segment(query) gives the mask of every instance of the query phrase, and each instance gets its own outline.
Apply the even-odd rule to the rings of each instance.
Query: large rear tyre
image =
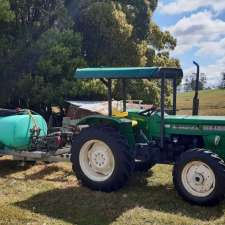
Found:
[[[73,141],[72,148],[72,152],[71,159],[73,166],[74,171],[78,179],[86,186],[93,190],[103,191],[108,192],[114,191],[120,188],[125,184],[129,177],[133,169],[133,159],[128,145],[126,140],[114,129],[109,127],[102,127],[93,127],[87,128],[82,130],[79,135],[75,136]]]
[[[173,180],[175,187],[180,195],[187,201],[193,204],[208,206],[211,206],[216,204],[224,199],[225,189],[225,181],[224,183],[225,175],[225,166],[224,161],[215,154],[209,151],[202,149],[195,149],[187,151],[181,154],[174,167],[173,172]]]

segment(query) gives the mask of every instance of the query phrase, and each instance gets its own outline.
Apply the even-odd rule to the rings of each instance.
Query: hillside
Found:
[[[225,90],[219,89],[215,89],[217,90],[208,90],[200,91],[199,93],[200,105],[200,109],[199,113],[202,115],[225,115]],[[187,93],[182,93],[178,95],[178,114],[191,114],[192,112],[192,102],[194,94],[194,92],[189,92]]]

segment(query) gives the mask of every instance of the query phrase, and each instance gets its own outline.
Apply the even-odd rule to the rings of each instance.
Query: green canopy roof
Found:
[[[177,78],[181,78],[183,77],[183,73],[182,69],[172,68],[149,67],[134,67],[106,68],[102,67],[104,68],[91,68],[77,69],[75,73],[75,77],[79,79],[92,79],[107,78],[111,79],[130,78],[136,79],[139,78],[154,79],[158,79],[165,75],[165,78],[170,79]]]

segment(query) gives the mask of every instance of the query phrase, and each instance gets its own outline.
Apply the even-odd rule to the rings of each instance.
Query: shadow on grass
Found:
[[[14,180],[36,180],[43,179],[47,181],[58,182],[65,182],[67,181],[67,177],[74,174],[72,171],[69,171],[62,168],[54,164],[47,164],[43,163],[35,166],[41,166],[39,170],[38,168],[36,172],[35,170],[30,174],[26,174],[25,173],[24,178],[19,177],[13,177]],[[35,165],[35,162],[25,162],[24,166],[20,161],[15,161],[8,159],[3,159],[5,160],[0,160],[0,177],[4,178],[12,174],[19,172],[25,171],[31,168]],[[62,174],[49,178],[47,176],[58,172],[62,172]]]
[[[43,179],[47,181],[59,182],[63,182],[67,181],[67,177],[74,174],[72,171],[68,171],[56,165],[52,164],[44,166],[41,170],[40,170],[35,173],[30,174],[25,176],[24,180],[34,180]],[[46,176],[50,175],[57,172],[63,172],[63,173],[54,177],[50,178],[46,178]]]
[[[20,172],[28,169],[32,167],[33,165],[33,164],[31,161],[29,164],[29,162],[24,165],[21,165],[21,161],[16,161],[8,159],[3,159],[5,160],[0,160],[0,175],[1,177],[5,177],[11,174],[16,172]]]
[[[62,220],[69,223],[82,225],[89,224],[95,225],[99,224],[106,225],[111,223],[127,211],[136,207],[142,207],[146,209],[169,213],[175,215],[179,214],[185,216],[195,219],[199,219],[203,221],[207,221],[217,219],[223,215],[224,203],[212,208],[193,206],[185,202],[179,197],[174,189],[173,185],[168,185],[149,186],[146,181],[145,176],[149,177],[149,173],[144,176],[135,175],[126,187],[117,192],[106,194],[108,193],[95,192],[83,187],[77,187],[62,189],[56,189],[38,194],[24,201],[15,203],[16,206],[53,218]]]

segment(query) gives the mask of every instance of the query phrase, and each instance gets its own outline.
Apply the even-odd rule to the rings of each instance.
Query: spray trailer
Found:
[[[60,130],[53,132],[49,133],[46,122],[42,116],[32,111],[28,110],[14,110],[0,109],[0,156],[8,155],[12,156],[14,160],[23,161],[35,161],[39,160],[47,162],[64,161],[68,161],[70,156],[70,145],[73,132]]]

